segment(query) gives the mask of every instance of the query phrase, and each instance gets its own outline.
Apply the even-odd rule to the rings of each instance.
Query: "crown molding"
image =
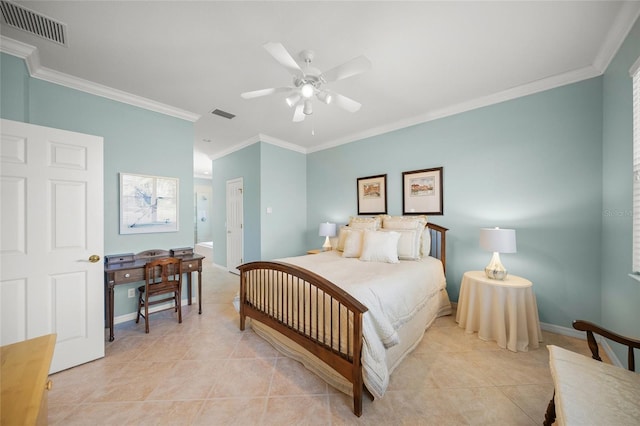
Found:
[[[599,76],[603,73],[592,66],[588,66],[577,70],[539,80],[520,86],[439,109],[382,126],[369,129],[365,131],[346,136],[306,150],[310,153],[332,148],[348,143],[384,134],[389,132],[473,110],[526,96]]]
[[[303,154],[307,154],[307,149],[299,145],[295,144],[276,138],[263,134],[259,134],[258,137],[260,141],[289,150],[297,152]]]
[[[24,59],[31,77],[70,88],[134,106],[192,122],[197,121],[201,115],[116,89],[44,67],[40,63],[38,49],[35,47],[4,36],[0,36],[0,51]]]
[[[640,15],[640,2],[636,1],[626,1],[623,4],[613,25],[610,29],[593,63],[594,67],[599,70],[601,74],[604,73],[629,33],[634,24]]]
[[[210,155],[210,159],[213,161],[224,157],[232,153],[240,150],[259,142],[263,142],[289,150],[303,154],[308,154],[308,150],[298,145],[264,134],[259,133],[221,152],[214,155]]]

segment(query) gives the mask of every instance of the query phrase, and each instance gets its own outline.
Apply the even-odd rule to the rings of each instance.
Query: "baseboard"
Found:
[[[114,318],[114,325],[117,324],[137,319],[137,311],[135,312],[121,315]],[[173,305],[170,303],[164,303],[166,304],[156,305],[150,308],[151,313],[159,311],[168,308]],[[188,305],[188,299],[184,298],[181,302],[181,305],[184,306]],[[192,299],[192,304],[197,304],[197,297],[193,296]]]
[[[540,325],[542,330],[548,331],[553,333],[586,341],[586,333],[575,329],[542,322]],[[598,335],[594,335],[598,343],[607,355],[613,364],[622,368],[627,368],[618,358],[606,339]]]

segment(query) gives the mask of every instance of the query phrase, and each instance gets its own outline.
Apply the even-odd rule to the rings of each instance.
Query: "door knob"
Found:
[[[90,261],[88,262],[94,263],[98,262],[100,260],[100,256],[96,255],[91,255],[88,260]]]

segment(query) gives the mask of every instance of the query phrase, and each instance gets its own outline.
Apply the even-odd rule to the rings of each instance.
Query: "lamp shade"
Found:
[[[516,234],[514,229],[503,229],[495,227],[497,228],[482,228],[480,231],[480,247],[485,250],[492,252],[503,253],[516,253]]]
[[[319,236],[326,237],[334,237],[336,234],[336,224],[334,223],[324,222],[326,223],[321,223],[319,227]]]

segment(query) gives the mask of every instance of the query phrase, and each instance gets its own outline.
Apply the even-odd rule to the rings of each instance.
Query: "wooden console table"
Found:
[[[145,267],[146,263],[150,260],[159,258],[170,257],[170,252],[167,250],[156,250],[154,249],[141,252],[135,255],[133,260],[127,260],[120,262],[105,264],[105,308],[109,330],[110,330],[109,341],[114,341],[114,287],[118,285],[136,282],[144,281]],[[198,297],[199,309],[198,313],[202,314],[202,260],[206,257],[194,253],[175,257],[182,260],[182,271],[187,274],[188,305],[192,305],[192,272],[198,271]]]

